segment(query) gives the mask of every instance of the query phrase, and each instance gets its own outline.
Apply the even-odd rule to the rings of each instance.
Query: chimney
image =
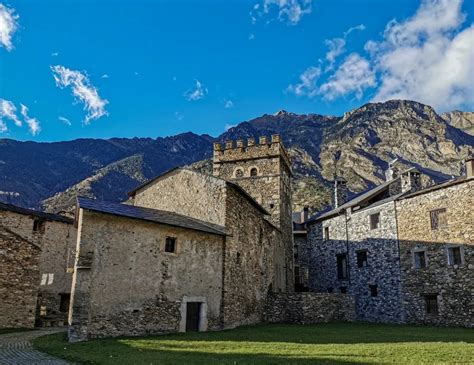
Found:
[[[346,180],[341,177],[337,177],[334,181],[334,189],[332,199],[332,205],[333,209],[340,207],[342,205],[347,202],[348,198],[348,193],[347,184]]]
[[[402,173],[400,178],[401,180],[401,192],[405,193],[406,192],[413,192],[417,191],[421,189],[421,177],[419,172],[415,169]]]
[[[465,160],[465,168],[466,176],[467,178],[471,178],[474,177],[474,156],[472,157],[470,157]]]

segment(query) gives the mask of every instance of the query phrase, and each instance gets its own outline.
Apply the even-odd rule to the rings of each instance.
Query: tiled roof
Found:
[[[31,209],[24,208],[13,205],[0,202],[0,210],[14,212],[20,214],[34,216],[46,220],[64,222],[62,223],[72,224],[73,220],[67,217],[55,214],[48,213]]]
[[[199,231],[220,235],[227,235],[225,227],[202,221],[172,212],[153,209],[118,203],[107,202],[88,198],[78,197],[78,205],[80,208],[112,215],[152,222],[173,226]]]

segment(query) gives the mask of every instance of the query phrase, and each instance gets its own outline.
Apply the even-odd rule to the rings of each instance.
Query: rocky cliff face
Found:
[[[440,115],[451,125],[464,131],[469,134],[474,135],[474,112],[451,111],[453,112],[444,113]]]
[[[382,103],[371,103],[349,112],[342,117],[323,116],[315,114],[299,115],[284,111],[243,122],[215,139],[221,141],[280,133],[289,151],[295,175],[293,183],[294,191],[294,209],[299,210],[308,204],[314,212],[330,203],[331,183],[335,175],[346,177],[350,189],[355,193],[381,182],[388,162],[397,157],[402,167],[415,166],[423,172],[425,183],[441,180],[460,173],[461,160],[474,152],[474,137],[463,130],[451,125],[430,107],[416,102],[395,100]],[[197,163],[193,167],[209,172],[213,138],[189,133],[172,137],[153,139],[127,139],[93,140],[88,139],[57,143],[40,143],[0,140],[0,192],[0,200],[26,206],[38,208],[43,204],[48,211],[66,210],[74,204],[76,194],[116,201],[125,200],[127,192],[137,185],[175,166]]]

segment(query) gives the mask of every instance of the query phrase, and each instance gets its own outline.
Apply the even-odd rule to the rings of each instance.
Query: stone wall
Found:
[[[226,220],[228,224],[227,228],[229,235],[226,239],[225,247],[224,270],[223,315],[225,328],[230,328],[250,324],[260,323],[263,319],[263,310],[268,293],[274,290],[281,291],[285,289],[285,277],[283,248],[279,231],[269,223],[265,219],[261,212],[255,207],[235,189],[229,188],[227,194],[227,207]]]
[[[137,206],[174,212],[204,221],[220,225],[225,227],[225,197],[226,185],[225,181],[195,171],[183,169],[177,169],[159,178],[144,188],[136,192],[135,197],[130,202]]]
[[[322,222],[309,225],[308,242],[313,248],[312,262],[310,272],[312,290],[318,292],[347,292],[355,297],[357,319],[362,320],[381,322],[399,322],[403,320],[403,311],[400,288],[400,273],[395,208],[393,201],[347,214],[327,219]],[[341,254],[348,254],[347,268],[348,274],[345,279],[338,278],[337,267],[337,256]],[[358,268],[357,259],[358,251],[367,251],[367,265]],[[380,228],[370,229],[370,215],[380,213]],[[324,230],[327,226],[329,230],[329,239],[324,239]]]
[[[54,220],[40,219],[36,216],[9,211],[0,211],[0,226],[6,227],[17,236],[40,247],[40,251],[37,264],[38,274],[37,281],[38,291],[34,296],[33,300],[35,304],[36,320],[36,326],[59,326],[65,324],[67,317],[67,312],[60,309],[61,296],[70,295],[73,263],[76,237],[76,231],[72,223],[68,223]],[[35,231],[34,225],[37,220],[42,222]]]
[[[275,293],[270,296],[266,307],[265,316],[265,320],[272,323],[276,322],[306,324],[325,323],[335,321],[352,321],[356,319],[354,298],[350,295],[346,294],[301,293]]]
[[[220,329],[222,325],[221,309],[223,258],[223,237],[190,230],[93,212],[81,209],[78,217],[79,231],[77,259],[74,276],[69,337],[71,341],[110,336],[141,335],[184,330],[182,324],[186,314],[181,311],[182,304],[190,298],[198,298],[206,307],[205,317],[201,318],[202,329]],[[165,237],[177,237],[177,253],[164,252]]]
[[[36,301],[39,284],[39,267],[40,247],[36,244],[23,238],[2,226],[0,226],[0,328],[32,328],[35,324],[35,319]]]
[[[406,310],[406,321],[414,323],[422,323],[465,326],[474,327],[474,211],[474,179],[455,185],[406,198],[396,202],[398,225],[398,233],[400,241],[400,258],[402,274],[402,288],[403,300]],[[446,209],[447,224],[436,229],[432,229],[431,224],[430,211],[442,208]],[[460,247],[462,256],[462,263],[458,265],[450,265],[448,261],[448,248],[452,246]],[[425,295],[436,295],[438,302],[438,314],[428,314],[426,308]],[[423,251],[426,259],[426,267],[420,268],[415,268],[414,257],[414,251]]]

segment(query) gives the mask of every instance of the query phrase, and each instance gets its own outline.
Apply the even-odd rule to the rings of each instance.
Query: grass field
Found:
[[[260,325],[219,332],[174,334],[141,338],[125,338],[100,340],[71,344],[67,343],[65,335],[59,334],[42,337],[35,340],[34,345],[39,350],[77,363],[112,364],[246,364],[348,364],[355,363],[378,364],[382,363],[415,364],[452,363],[474,364],[474,330],[457,328],[450,328],[354,323],[349,324],[293,325]]]

